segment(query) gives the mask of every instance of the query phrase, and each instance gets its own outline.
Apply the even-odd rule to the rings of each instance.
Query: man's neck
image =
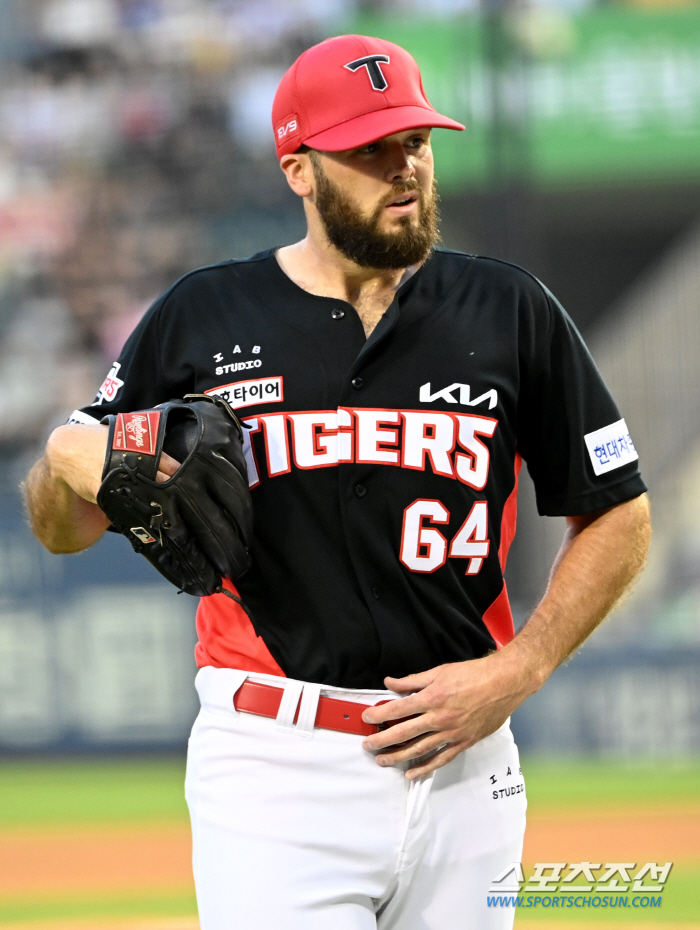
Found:
[[[417,270],[418,264],[402,269],[377,269],[363,268],[346,257],[328,241],[321,241],[308,234],[304,240],[277,250],[276,257],[283,271],[300,287],[312,294],[343,300],[351,304],[359,315],[368,337],[392,301],[399,286]]]
[[[284,272],[301,287],[311,293],[343,300],[356,307],[373,295],[394,292],[416,267],[401,269],[375,269],[362,267],[346,257],[328,241],[318,242],[308,235],[304,240],[277,250],[277,259]]]

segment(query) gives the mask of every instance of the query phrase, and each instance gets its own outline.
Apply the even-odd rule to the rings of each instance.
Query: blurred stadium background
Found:
[[[466,123],[467,134],[435,133],[445,245],[515,261],[541,277],[559,296],[588,341],[632,429],[654,505],[656,534],[650,567],[633,597],[575,658],[519,711],[514,722],[530,780],[532,822],[529,861],[577,858],[677,861],[663,910],[634,925],[700,927],[700,361],[700,5],[680,0],[375,0],[0,0],[0,925],[186,928],[195,927],[181,784],[185,741],[194,714],[193,599],[178,598],[119,537],[75,557],[50,557],[34,542],[24,522],[17,486],[53,427],[91,399],[129,333],[154,296],[191,267],[286,243],[303,234],[302,215],[275,162],[268,118],[279,76],[303,49],[332,34],[360,31],[400,42],[418,58],[432,104]],[[562,531],[561,521],[537,518],[527,478],[520,494],[520,528],[508,571],[511,599],[521,622],[540,594]]]

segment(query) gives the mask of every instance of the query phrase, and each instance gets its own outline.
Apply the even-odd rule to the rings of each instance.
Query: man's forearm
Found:
[[[630,588],[645,563],[650,539],[649,505],[646,494],[596,515],[569,519],[566,534],[552,570],[545,595],[526,624],[506,649],[517,653],[530,671],[537,686],[545,681],[554,670],[583,643]]]
[[[73,553],[89,547],[103,534],[109,524],[109,520],[94,501],[101,474],[106,442],[106,429],[102,427],[64,426],[55,430],[48,442],[45,454],[30,471],[24,486],[27,508],[33,532],[42,544],[53,553]]]

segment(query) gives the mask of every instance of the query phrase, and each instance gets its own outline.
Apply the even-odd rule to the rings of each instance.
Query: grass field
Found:
[[[515,925],[527,930],[561,927],[638,928],[700,928],[700,763],[660,761],[652,764],[606,762],[525,760],[523,766],[529,798],[528,825],[523,861],[526,879],[531,875],[533,862],[635,862],[641,867],[645,862],[674,863],[663,893],[661,907],[653,910],[632,909],[630,894],[627,909],[602,911],[568,908],[519,910]]]
[[[0,766],[0,926],[37,930],[99,930],[197,930],[196,910],[190,870],[189,822],[183,796],[184,760],[172,759],[152,761],[1,762]],[[529,798],[529,824],[523,863],[527,879],[534,862],[675,862],[659,907],[652,911],[531,908],[518,910],[516,925],[524,930],[597,927],[654,928],[661,930],[700,928],[700,763],[627,764],[530,760],[523,763]]]

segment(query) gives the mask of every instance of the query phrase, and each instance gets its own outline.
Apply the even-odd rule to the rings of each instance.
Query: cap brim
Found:
[[[466,126],[438,113],[434,109],[415,106],[404,106],[375,110],[357,117],[304,139],[303,143],[316,150],[333,152],[362,147],[389,135],[408,130],[426,127],[464,130]]]

